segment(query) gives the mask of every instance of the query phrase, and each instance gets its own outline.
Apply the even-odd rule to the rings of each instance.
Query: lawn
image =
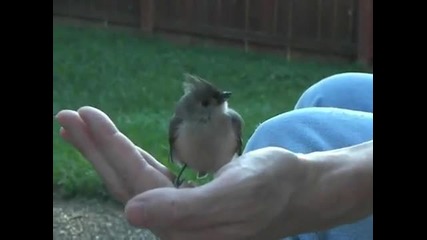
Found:
[[[346,71],[364,71],[360,66],[353,64],[337,64],[314,62],[289,62],[283,58],[266,54],[246,53],[239,50],[215,47],[177,45],[152,37],[146,37],[94,28],[80,28],[61,25],[55,25],[53,31],[54,44],[53,89],[53,113],[63,109],[77,109],[82,106],[88,105],[96,107],[107,113],[122,132],[138,145],[149,151],[158,159],[171,168],[167,161],[168,148],[167,139],[167,126],[176,101],[182,93],[181,85],[184,71],[195,74],[207,79],[219,86],[234,93],[229,104],[242,114],[245,121],[244,138],[245,142],[259,123],[268,118],[293,108],[296,101],[305,88],[324,77],[333,74]],[[65,196],[83,195],[88,196],[105,196],[104,188],[89,163],[59,137],[59,125],[54,121],[53,128],[53,186]]]

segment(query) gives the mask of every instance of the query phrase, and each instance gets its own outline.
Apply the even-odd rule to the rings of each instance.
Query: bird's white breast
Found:
[[[236,137],[232,128],[230,119],[225,115],[207,123],[197,123],[199,124],[189,123],[184,121],[178,130],[177,133],[175,156],[178,161],[182,163],[185,163],[194,170],[199,171],[213,172],[217,170],[232,159],[235,153],[236,141]]]

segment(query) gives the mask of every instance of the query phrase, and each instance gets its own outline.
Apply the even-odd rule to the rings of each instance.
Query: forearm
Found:
[[[373,141],[353,146],[332,151],[318,152],[301,155],[301,159],[306,160],[308,168],[307,172],[306,183],[294,199],[294,203],[301,211],[302,216],[300,224],[302,228],[306,227],[311,229],[300,229],[303,231],[309,231],[320,230],[343,224],[352,222],[367,216],[372,213],[373,197]]]

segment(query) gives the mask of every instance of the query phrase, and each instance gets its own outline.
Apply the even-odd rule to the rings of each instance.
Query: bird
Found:
[[[181,176],[186,168],[189,167],[197,172],[197,177],[201,178],[217,171],[223,166],[237,157],[241,156],[243,147],[242,133],[244,126],[244,121],[241,115],[235,110],[228,106],[228,101],[232,95],[231,91],[222,90],[207,80],[192,74],[184,73],[184,80],[182,85],[184,93],[176,103],[174,112],[169,123],[169,158],[171,163],[181,165],[181,169],[173,184],[178,188],[182,183]]]

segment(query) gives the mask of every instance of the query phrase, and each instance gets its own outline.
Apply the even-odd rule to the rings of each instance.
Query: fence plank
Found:
[[[221,26],[226,27],[238,29],[242,30],[245,29],[245,0],[223,0],[222,3],[222,10],[221,8],[223,15],[221,16],[224,16],[222,20]]]
[[[322,39],[332,39],[334,34],[333,32],[334,32],[333,28],[335,27],[334,22],[334,4],[336,0],[322,0],[321,11],[321,16],[320,16],[322,24],[321,31],[320,29],[321,34],[320,34]]]
[[[141,11],[140,0],[109,0],[111,1],[110,6],[111,7],[109,21],[125,25],[136,27],[140,26],[140,15]]]
[[[338,0],[337,3],[337,12],[336,29],[336,33],[335,37],[336,39],[340,39],[346,41],[352,41],[354,40],[353,33],[354,13],[355,11],[353,1],[355,0]]]
[[[69,0],[57,0],[53,1],[53,13],[57,15],[66,16],[68,15],[69,7]]]
[[[287,36],[289,31],[290,17],[290,13],[291,1],[293,0],[280,0],[278,1],[277,28],[277,33],[279,36],[283,36],[285,37]]]
[[[154,0],[140,0],[140,20],[139,25],[141,29],[145,32],[151,33],[153,31],[155,24],[155,18],[156,20],[155,13],[155,9]]]
[[[53,6],[54,14],[71,17],[95,19],[102,21],[119,23],[126,26],[138,27],[147,32],[158,30],[197,34],[213,37],[231,39],[247,44],[251,42],[287,48],[288,53],[294,48],[310,51],[323,52],[329,51],[335,54],[357,57],[357,47],[360,41],[367,41],[368,37],[361,36],[359,32],[366,28],[365,24],[359,27],[362,23],[358,15],[363,16],[358,10],[369,11],[359,7],[357,0],[217,0],[55,0]],[[246,1],[250,5],[246,16]],[[368,52],[373,50],[363,50]]]
[[[292,20],[293,22],[293,36],[299,38],[316,39],[317,27],[317,17],[318,9],[317,1],[309,0],[298,0],[293,2],[293,12],[294,12]]]
[[[371,66],[373,65],[373,27],[372,23],[373,19],[373,5],[372,7],[373,1],[371,0],[360,0],[358,5],[359,11],[358,10],[359,15],[358,28],[359,26],[358,37],[358,60],[362,62]]]
[[[195,24],[189,27],[185,22],[179,22],[175,21],[171,22],[162,21],[157,23],[157,28],[164,31],[170,31],[179,32],[185,34],[195,34],[210,37],[217,37],[232,40],[241,40],[246,39],[251,42],[273,46],[281,47],[292,46],[297,49],[301,49],[334,54],[342,54],[346,56],[354,55],[355,51],[355,44],[343,42],[310,41],[312,40],[294,38],[290,40],[276,35],[272,35],[254,32],[246,32],[242,30],[224,27],[220,29],[207,25]]]

